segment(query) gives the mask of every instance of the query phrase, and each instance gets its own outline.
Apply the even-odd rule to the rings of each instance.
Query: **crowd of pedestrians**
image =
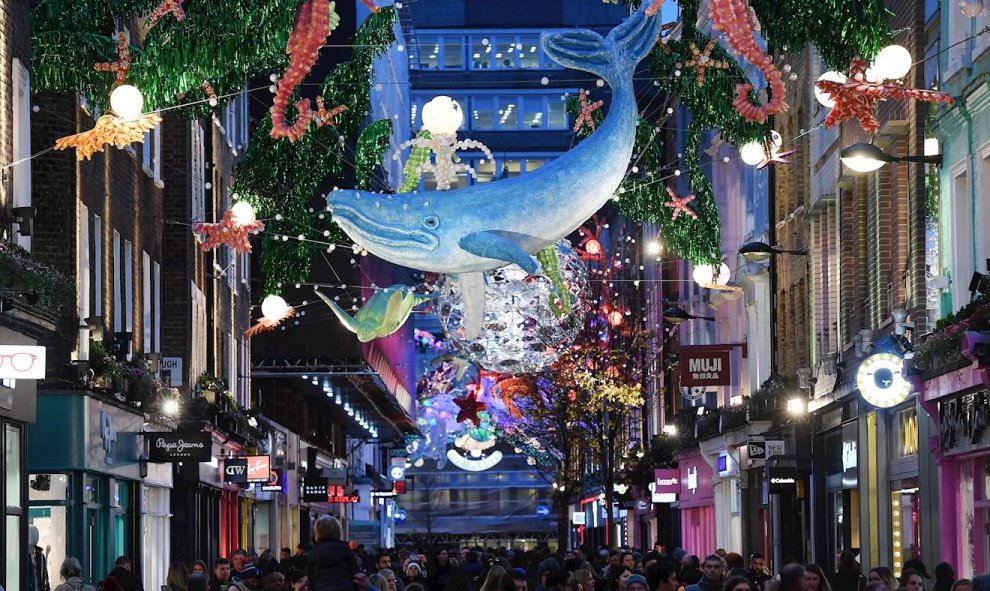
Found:
[[[680,549],[665,552],[659,544],[646,554],[633,548],[602,549],[592,554],[581,548],[553,553],[545,546],[519,553],[507,548],[434,547],[428,550],[407,547],[370,555],[363,547],[343,541],[341,523],[328,515],[315,521],[315,544],[282,549],[277,559],[269,549],[258,555],[238,550],[209,564],[199,559],[190,565],[178,562],[172,564],[160,591],[939,591],[990,591],[990,575],[957,579],[952,565],[944,562],[934,568],[934,578],[919,559],[906,560],[898,578],[888,566],[875,566],[866,571],[851,552],[841,553],[835,572],[827,572],[817,565],[786,560],[777,573],[772,573],[764,556],[755,553],[746,560],[738,553],[719,550],[701,559]],[[97,585],[99,591],[145,591],[126,557],[120,557],[111,573]],[[64,582],[52,591],[98,591],[84,581],[78,560],[68,557],[59,572]]]

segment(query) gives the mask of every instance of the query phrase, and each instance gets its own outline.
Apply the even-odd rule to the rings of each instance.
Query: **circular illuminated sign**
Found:
[[[878,353],[869,357],[862,362],[857,373],[857,385],[864,399],[871,404],[880,408],[886,408],[891,407],[905,400],[911,391],[911,385],[904,378],[902,374],[903,366],[903,359],[895,355],[887,353]]]
[[[392,480],[403,480],[405,473],[405,471],[403,466],[396,465],[391,467],[390,472],[390,476]]]

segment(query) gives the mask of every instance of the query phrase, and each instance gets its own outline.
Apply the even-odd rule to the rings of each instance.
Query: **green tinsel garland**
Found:
[[[384,6],[380,12],[369,16],[355,35],[353,58],[335,67],[323,85],[321,93],[327,106],[346,105],[348,109],[339,115],[334,126],[312,127],[296,142],[270,138],[271,120],[268,114],[254,132],[235,181],[234,191],[254,205],[259,218],[268,220],[266,232],[289,236],[289,241],[266,235],[259,255],[263,280],[263,295],[278,293],[282,285],[306,281],[309,275],[313,253],[311,241],[341,243],[350,241],[327,212],[311,215],[307,203],[315,197],[324,179],[342,178],[347,172],[345,143],[357,141],[360,123],[370,114],[370,79],[375,57],[383,53],[394,41],[395,8]],[[359,166],[364,158],[359,156],[355,164]],[[283,219],[274,219],[278,213]]]
[[[382,119],[372,123],[363,129],[357,143],[355,150],[355,174],[357,187],[363,190],[372,190],[373,176],[376,168],[381,165],[386,151],[389,147],[392,133],[392,125],[390,119]]]
[[[298,0],[267,0],[263,2],[188,2],[183,5],[187,18],[179,22],[169,13],[147,32],[140,49],[131,48],[132,62],[128,82],[138,87],[144,96],[146,111],[207,99],[201,85],[207,80],[219,96],[242,91],[246,79],[268,71],[281,71],[287,62],[285,47],[298,6]],[[103,109],[107,107],[113,80],[112,73],[94,71],[94,63],[112,61],[116,58],[116,33],[119,20],[147,15],[161,0],[42,0],[32,11],[32,92],[52,91],[81,92],[93,104]],[[183,109],[186,116],[208,116],[216,108],[203,103]],[[230,100],[220,98],[218,107]]]

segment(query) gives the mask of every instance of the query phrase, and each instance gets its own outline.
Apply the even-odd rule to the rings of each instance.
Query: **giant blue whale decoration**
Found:
[[[533,172],[522,176],[449,191],[417,192],[388,195],[352,190],[332,191],[327,200],[335,221],[356,243],[382,259],[414,269],[447,274],[456,284],[465,302],[465,338],[475,338],[480,332],[484,309],[484,272],[514,263],[532,275],[539,267],[532,256],[575,230],[603,206],[621,184],[632,153],[638,112],[632,80],[635,68],[657,42],[661,23],[659,15],[647,16],[644,5],[604,37],[585,28],[561,33],[543,33],[541,43],[549,57],[563,66],[596,74],[609,83],[614,95],[605,121],[593,134],[564,155]]]

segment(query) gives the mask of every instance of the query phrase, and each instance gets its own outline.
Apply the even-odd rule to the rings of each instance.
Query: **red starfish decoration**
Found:
[[[763,160],[755,167],[759,170],[765,168],[771,164],[777,164],[790,165],[790,160],[786,158],[794,153],[798,150],[790,150],[783,152],[775,152],[769,155],[765,155]]]
[[[677,220],[679,216],[682,212],[697,220],[697,214],[687,205],[696,198],[694,194],[690,194],[684,197],[678,197],[674,191],[669,186],[665,188],[672,199],[664,203],[665,206],[673,208],[672,216],[672,220]]]
[[[114,86],[118,86],[125,83],[127,77],[132,59],[130,55],[128,44],[124,32],[118,33],[118,41],[117,48],[118,58],[115,62],[95,63],[93,68],[97,71],[114,72],[115,76]]]
[[[460,409],[456,418],[456,422],[461,422],[470,421],[480,427],[480,420],[478,413],[486,410],[487,406],[485,403],[477,400],[477,394],[473,391],[462,398],[456,398],[452,400]]]
[[[822,80],[817,83],[818,88],[829,95],[835,103],[824,122],[826,127],[831,127],[850,118],[856,118],[865,131],[875,134],[879,132],[880,124],[875,113],[876,104],[881,100],[887,99],[906,100],[910,99],[938,103],[953,104],[953,98],[944,92],[908,88],[900,85],[880,84],[866,82],[866,63],[861,60],[853,60],[846,83]]]
[[[197,223],[192,226],[192,232],[199,234],[204,234],[206,237],[201,246],[202,250],[206,251],[223,244],[238,252],[249,254],[252,250],[249,240],[250,235],[262,231],[265,226],[263,222],[257,220],[247,223],[239,223],[234,220],[232,210],[228,210],[224,215],[221,221],[217,223]]]
[[[588,94],[583,88],[580,93],[581,114],[576,119],[573,131],[578,132],[581,128],[583,123],[587,123],[591,130],[595,130],[596,126],[592,113],[598,109],[603,105],[603,101],[599,100],[593,103],[589,103],[587,99]]]
[[[177,21],[181,21],[185,19],[186,15],[182,6],[183,0],[164,0],[154,9],[149,18],[148,29],[154,27],[162,17],[171,12],[175,17]]]
[[[328,110],[325,106],[324,100],[322,96],[316,96],[317,110],[315,118],[316,124],[318,128],[327,125],[334,126],[337,116],[347,110],[346,105],[339,105]]]

